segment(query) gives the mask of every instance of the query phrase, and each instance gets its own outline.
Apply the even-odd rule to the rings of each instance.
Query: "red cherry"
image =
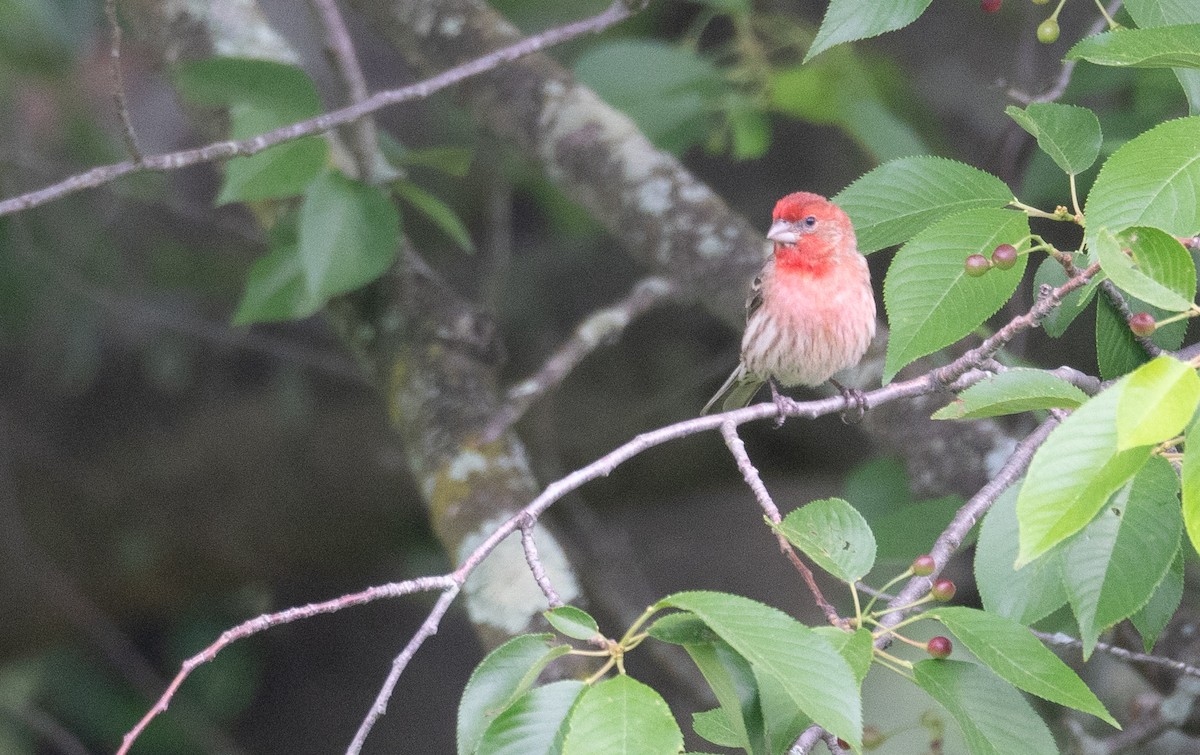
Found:
[[[1139,312],[1130,317],[1128,324],[1132,332],[1137,336],[1146,337],[1152,335],[1155,331],[1157,324],[1154,317],[1149,312]]]
[[[926,554],[916,557],[912,564],[911,569],[914,575],[921,576],[928,576],[932,574],[936,567],[936,563],[932,556]]]
[[[945,658],[951,655],[953,649],[952,642],[947,638],[943,636],[935,636],[928,641],[926,648],[930,656],[940,659]]]
[[[932,594],[935,599],[941,602],[946,602],[952,599],[956,592],[956,585],[949,579],[942,578],[935,581],[932,588]]]
[[[1011,269],[1015,264],[1018,256],[1016,248],[1010,244],[1001,244],[993,251],[991,259],[993,265],[997,268],[1003,270]]]
[[[995,13],[999,11],[1002,4],[1002,0],[981,0],[980,6],[982,11],[986,13]]]

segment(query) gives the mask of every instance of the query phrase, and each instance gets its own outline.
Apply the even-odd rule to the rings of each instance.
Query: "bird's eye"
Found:
[[[810,215],[804,219],[803,224],[808,228],[812,228],[816,226],[817,220],[815,217]]]

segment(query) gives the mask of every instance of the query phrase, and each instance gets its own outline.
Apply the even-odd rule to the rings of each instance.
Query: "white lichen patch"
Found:
[[[446,477],[453,482],[466,482],[472,474],[483,472],[488,468],[488,458],[480,452],[470,449],[464,449],[446,466]]]
[[[524,555],[519,533],[514,533],[499,544],[495,550],[478,566],[464,585],[468,613],[473,623],[489,625],[510,634],[516,634],[526,630],[531,620],[547,607],[546,598],[536,584]],[[535,528],[535,538],[540,560],[551,583],[562,599],[569,604],[580,596],[579,586],[562,549],[554,538],[542,528]],[[465,538],[459,548],[458,561],[462,561],[507,519],[502,516],[484,522],[476,531]]]
[[[465,25],[465,18],[460,15],[449,15],[441,20],[438,25],[438,31],[441,36],[446,37],[456,37],[461,33]]]
[[[699,203],[713,198],[713,193],[709,187],[703,183],[692,181],[682,183],[678,189],[678,195],[681,201],[689,203]]]
[[[704,233],[696,245],[696,250],[698,255],[703,258],[712,258],[721,256],[729,252],[729,248],[726,241],[710,232]]]
[[[219,56],[255,58],[290,64],[299,63],[299,57],[286,40],[270,26],[255,0],[168,0],[163,5],[165,17],[172,23],[187,19],[200,22],[206,30],[215,55]]]
[[[672,193],[673,186],[671,181],[664,177],[655,177],[644,181],[638,186],[636,200],[638,211],[657,217],[664,215],[674,205]]]

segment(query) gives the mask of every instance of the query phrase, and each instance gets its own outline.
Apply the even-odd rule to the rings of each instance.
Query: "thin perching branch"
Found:
[[[550,608],[558,608],[565,604],[552,585],[539,558],[533,533],[536,520],[532,515],[526,515],[519,526],[522,544],[527,563],[536,582],[547,599]]]
[[[745,481],[750,488],[768,520],[774,524],[779,524],[782,519],[779,511],[762,481],[759,472],[750,459],[744,444],[733,422],[724,422],[720,429],[726,445],[734,459]],[[776,533],[781,550],[800,574],[816,603],[831,625],[841,626],[845,623],[834,607],[825,597],[816,580],[812,571],[796,552],[792,545],[782,534]]]
[[[355,121],[388,106],[425,97],[473,76],[492,70],[503,64],[585,34],[600,32],[630,17],[634,11],[618,0],[606,10],[594,16],[547,30],[414,84],[377,93],[360,102],[245,139],[215,142],[201,147],[95,167],[43,188],[0,201],[0,217],[52,202],[74,193],[106,184],[124,176],[145,171],[172,171],[199,164],[240,156],[250,156],[277,144],[320,133]]]
[[[369,92],[365,76],[360,64],[352,39],[335,0],[309,0],[319,17],[326,34],[326,50],[333,66],[343,83],[347,101],[352,105],[368,100]],[[373,183],[375,178],[375,167],[378,148],[374,119],[368,114],[348,125],[349,134],[348,143],[355,160],[360,179],[367,183]]]
[[[129,110],[121,62],[122,30],[119,23],[116,8],[116,0],[105,0],[105,14],[111,31],[110,64],[113,90],[112,95],[121,122],[123,139],[134,164],[140,164],[144,158],[138,145]]]
[[[1120,658],[1132,663],[1143,663],[1159,666],[1176,671],[1184,675],[1200,678],[1200,668],[1188,664],[1174,659],[1143,653],[1131,651],[1125,648],[1097,641],[1094,645],[1095,650]],[[1081,640],[1062,633],[1048,633],[1035,630],[1030,631],[1045,643],[1062,647],[1082,648],[1083,644]]]

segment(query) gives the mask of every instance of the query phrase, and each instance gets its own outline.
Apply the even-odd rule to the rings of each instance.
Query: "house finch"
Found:
[[[748,405],[764,382],[771,382],[772,394],[779,403],[776,382],[784,386],[824,384],[836,372],[858,363],[875,334],[875,303],[866,260],[858,251],[851,220],[839,207],[820,195],[804,192],[786,195],[776,204],[767,236],[775,245],[760,274],[753,281],[747,305],[747,324],[742,341],[740,363],[726,382],[702,410],[705,414],[723,396],[723,411]]]

